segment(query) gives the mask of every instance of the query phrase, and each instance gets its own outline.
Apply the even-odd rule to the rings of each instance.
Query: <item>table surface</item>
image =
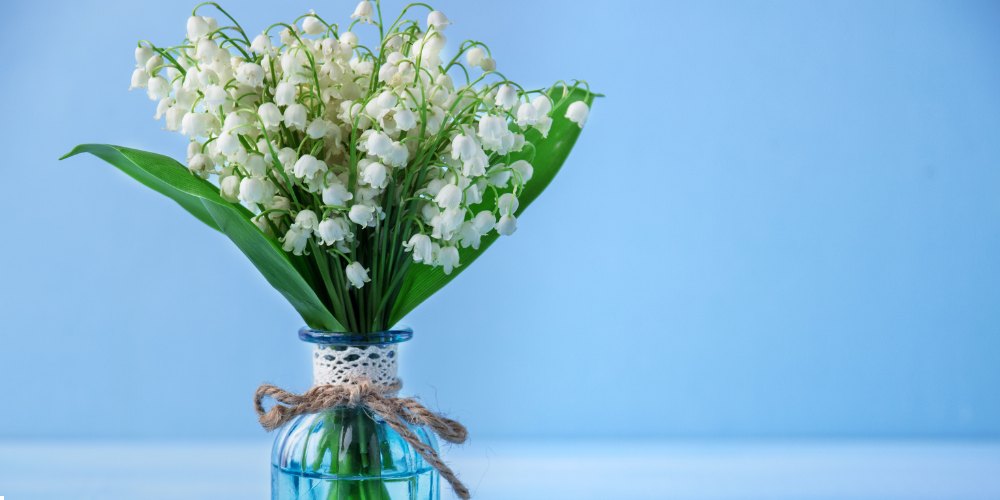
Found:
[[[640,442],[582,441],[565,442],[478,440],[461,447],[447,447],[446,456],[472,490],[476,500],[591,499],[819,499],[1000,499],[1000,442],[910,441],[671,441]],[[269,444],[265,442],[202,442],[180,443],[144,442],[49,442],[0,442],[0,495],[9,500],[87,499],[101,500],[136,499],[267,499],[269,480]],[[446,486],[442,488],[442,499],[454,498]]]

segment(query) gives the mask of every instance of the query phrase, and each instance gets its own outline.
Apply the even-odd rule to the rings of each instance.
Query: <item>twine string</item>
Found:
[[[339,406],[366,408],[380,417],[408,443],[449,483],[459,498],[465,500],[470,498],[469,491],[430,445],[423,442],[406,424],[426,426],[447,442],[461,444],[467,439],[467,430],[462,424],[431,411],[413,398],[402,398],[393,396],[401,387],[401,381],[388,386],[371,384],[366,378],[352,384],[322,385],[313,387],[302,394],[296,394],[269,384],[263,384],[257,389],[254,400],[255,408],[262,426],[268,431],[273,431],[298,415],[318,412]],[[271,398],[277,403],[265,411],[263,404],[264,398]]]

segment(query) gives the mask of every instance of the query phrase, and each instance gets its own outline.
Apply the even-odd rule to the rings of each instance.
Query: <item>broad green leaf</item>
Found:
[[[553,122],[547,138],[543,138],[538,131],[531,129],[526,134],[526,139],[535,146],[534,156],[528,147],[523,152],[511,155],[511,162],[523,159],[528,160],[534,167],[533,175],[518,198],[519,208],[514,215],[519,216],[536,197],[548,186],[567,158],[581,131],[578,125],[565,118],[566,109],[573,102],[583,100],[589,107],[596,95],[579,88],[574,88],[567,93],[565,87],[557,86],[546,91],[555,104],[552,113]],[[467,248],[459,250],[461,266],[452,270],[452,274],[445,274],[442,268],[416,264],[410,266],[391,316],[390,324],[395,324],[418,305],[435,293],[453,279],[496,241],[498,235],[495,231],[483,237],[479,249]],[[483,197],[484,206],[495,205],[495,194],[488,190]]]
[[[86,152],[101,158],[147,186],[175,201],[198,219],[229,237],[249,259],[271,285],[291,303],[309,326],[334,331],[344,331],[343,326],[336,320],[297,269],[293,257],[282,250],[275,240],[261,232],[251,220],[252,213],[242,206],[223,199],[214,185],[191,174],[184,166],[167,156],[118,146],[97,144],[84,144],[76,147],[62,158]]]

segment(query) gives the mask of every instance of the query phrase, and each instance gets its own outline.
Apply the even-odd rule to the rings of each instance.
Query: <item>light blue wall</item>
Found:
[[[453,43],[473,35],[490,43],[502,71],[532,86],[579,76],[604,93],[562,175],[521,220],[520,228],[409,318],[418,335],[403,352],[407,390],[466,422],[476,436],[1000,436],[1000,7],[991,2],[559,2],[537,1],[473,2],[453,0],[436,3],[457,23],[448,31]],[[183,138],[160,130],[145,95],[126,92],[135,40],[178,41],[190,6],[188,2],[39,2],[8,3],[0,32],[2,44],[3,232],[0,263],[0,437],[260,437],[249,401],[257,384],[266,380],[303,390],[309,381],[307,350],[294,336],[301,321],[231,245],[171,204],[92,157],[58,163],[54,159],[78,142],[111,142],[182,157]],[[312,6],[329,18],[344,18],[353,1],[230,1],[228,7],[251,30],[294,17]]]

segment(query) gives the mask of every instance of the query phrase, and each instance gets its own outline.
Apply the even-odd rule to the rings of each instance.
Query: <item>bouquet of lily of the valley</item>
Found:
[[[201,4],[187,21],[187,38],[178,46],[160,46],[144,41],[137,46],[131,88],[142,88],[157,103],[155,117],[189,139],[185,165],[161,155],[110,145],[80,145],[69,154],[88,152],[103,158],[140,182],[173,199],[187,211],[234,242],[264,276],[294,306],[311,329],[364,335],[389,329],[472,262],[501,235],[514,234],[521,213],[551,181],[566,158],[586,120],[594,96],[585,84],[561,82],[548,89],[526,89],[500,72],[486,44],[466,40],[450,51],[445,32],[450,22],[444,14],[418,2],[407,6],[396,18],[384,18],[378,2],[361,1],[346,28],[333,24],[311,11],[288,24],[276,23],[254,37],[216,3]],[[207,6],[217,10],[220,20],[202,14]],[[375,39],[371,45],[362,44],[364,36]]]

